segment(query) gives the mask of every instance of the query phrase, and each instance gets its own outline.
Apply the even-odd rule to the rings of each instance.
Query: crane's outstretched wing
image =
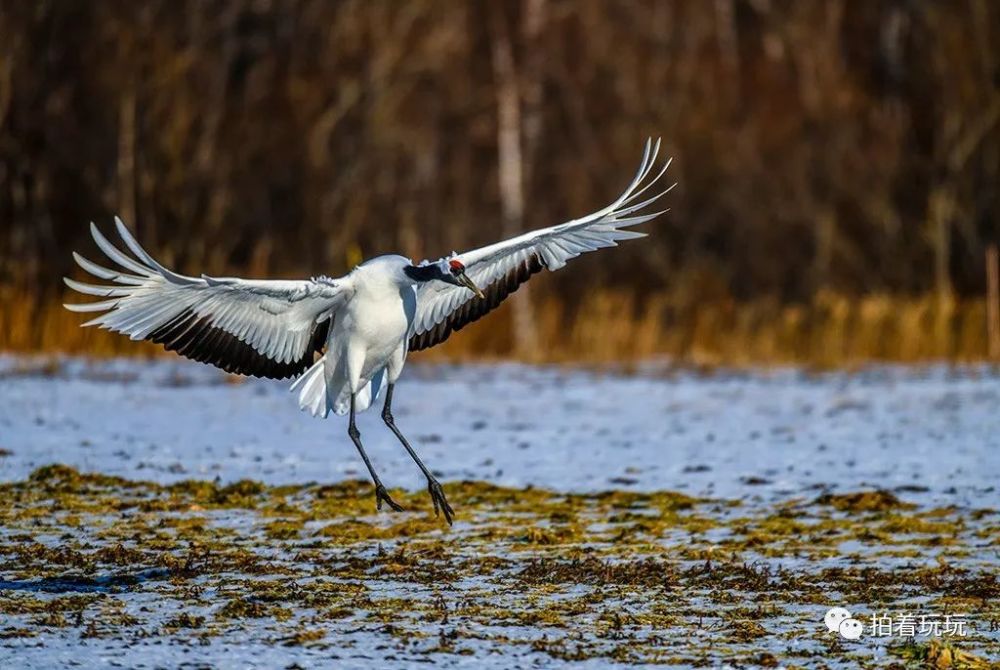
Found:
[[[508,240],[453,256],[464,265],[466,273],[483,292],[486,297],[478,298],[466,288],[438,282],[428,282],[418,287],[416,312],[409,341],[409,351],[416,351],[434,346],[446,340],[452,333],[477,320],[494,309],[510,294],[533,275],[545,268],[554,271],[564,266],[568,260],[597,249],[617,246],[617,241],[644,237],[646,234],[623,229],[653,219],[666,211],[644,212],[649,206],[672,189],[673,185],[640,202],[636,202],[648,189],[658,183],[670,164],[669,158],[652,179],[648,179],[655,165],[660,146],[659,139],[654,145],[651,139],[646,142],[642,161],[635,177],[619,198],[606,207],[587,216],[552,227],[533,231]]]
[[[196,361],[212,364],[229,372],[278,379],[295,376],[313,364],[313,353],[323,347],[334,311],[349,297],[351,290],[347,282],[323,277],[300,281],[270,280],[247,280],[236,278],[190,277],[174,273],[157,262],[135,240],[120,219],[116,219],[117,231],[135,259],[113,246],[92,223],[91,232],[99,248],[124,270],[107,269],[73,253],[75,260],[88,273],[118,285],[92,285],[65,278],[66,285],[80,293],[107,298],[98,302],[64,305],[74,312],[104,312],[84,326],[95,325],[130,336],[134,340],[151,340]]]

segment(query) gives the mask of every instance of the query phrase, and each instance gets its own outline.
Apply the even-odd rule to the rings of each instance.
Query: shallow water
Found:
[[[891,660],[915,664],[936,640],[982,658],[998,658],[1000,537],[998,440],[1000,379],[988,370],[878,368],[857,375],[753,374],[619,376],[517,366],[411,366],[397,390],[395,415],[426,462],[439,472],[459,517],[451,530],[434,518],[418,472],[373,412],[360,425],[380,474],[409,512],[375,515],[371,487],[354,481],[364,475],[340,417],[321,422],[299,413],[282,383],[235,383],[205,367],[172,361],[45,364],[11,357],[0,359],[0,478],[5,482],[0,509],[0,666],[45,667],[76,661],[99,665],[251,667],[327,667],[336,658],[348,665],[406,666],[431,660],[449,667],[678,664],[882,667]],[[845,605],[867,626],[879,612],[962,618],[975,628],[966,636],[865,637],[852,642],[826,630],[822,617],[832,605]]]

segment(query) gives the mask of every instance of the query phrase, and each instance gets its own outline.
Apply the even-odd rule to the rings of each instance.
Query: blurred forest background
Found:
[[[182,272],[288,277],[344,273],[363,257],[397,251],[419,260],[490,242],[517,230],[551,225],[605,206],[632,177],[646,136],[661,136],[673,162],[668,215],[648,225],[649,239],[581,258],[564,271],[536,279],[496,315],[451,339],[442,354],[515,356],[537,360],[613,360],[662,354],[704,363],[799,362],[830,364],[872,359],[979,359],[998,355],[996,302],[986,300],[989,249],[1000,233],[1000,5],[992,0],[509,0],[505,1],[155,0],[0,0],[0,350],[137,351],[126,339],[78,328],[79,317],[62,311],[62,275],[73,273],[71,249],[97,259],[86,225],[122,215],[148,249]]]

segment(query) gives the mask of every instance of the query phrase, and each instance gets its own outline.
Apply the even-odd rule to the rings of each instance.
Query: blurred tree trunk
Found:
[[[498,176],[503,225],[502,232],[504,239],[518,235],[524,228],[525,193],[526,175],[530,174],[541,131],[541,68],[538,38],[544,26],[545,0],[525,0],[521,17],[524,42],[524,67],[519,71],[515,56],[514,43],[502,2],[489,4],[493,71],[495,76],[497,115]],[[537,337],[529,288],[526,284],[512,298],[514,351],[520,355],[526,355],[537,349]]]
[[[547,0],[525,0],[522,34],[524,41],[524,63],[520,75],[523,106],[523,182],[530,191],[538,147],[543,127],[543,78],[544,52],[541,40],[544,31],[547,15]]]
[[[740,68],[738,26],[736,20],[735,4],[734,0],[715,0],[716,40],[726,78],[725,86],[729,104],[738,107],[740,100],[739,82]]]
[[[949,271],[949,260],[951,253],[951,224],[956,205],[954,192],[950,185],[944,184],[932,188],[928,203],[929,233],[934,259],[934,279],[935,289],[939,299],[943,300],[951,296],[952,290]]]
[[[135,230],[138,224],[136,213],[136,137],[137,107],[135,86],[129,86],[122,94],[119,105],[119,120],[117,171],[117,205],[118,215]]]
[[[831,207],[825,207],[820,210],[815,219],[815,253],[812,271],[812,288],[815,293],[829,286],[832,261],[837,228],[837,220],[835,210]]]
[[[986,249],[987,301],[987,332],[988,354],[992,360],[1000,359],[1000,261],[998,261],[998,251],[996,243],[990,243]]]

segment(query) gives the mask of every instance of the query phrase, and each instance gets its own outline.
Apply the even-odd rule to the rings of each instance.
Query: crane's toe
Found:
[[[382,484],[377,485],[375,490],[377,510],[381,511],[383,502],[387,504],[392,510],[397,512],[404,511],[403,507],[394,501],[388,494],[387,490]]]
[[[454,512],[447,500],[440,484],[437,480],[433,479],[428,481],[428,489],[432,499],[436,516],[443,512],[448,524],[452,526],[453,520]]]

